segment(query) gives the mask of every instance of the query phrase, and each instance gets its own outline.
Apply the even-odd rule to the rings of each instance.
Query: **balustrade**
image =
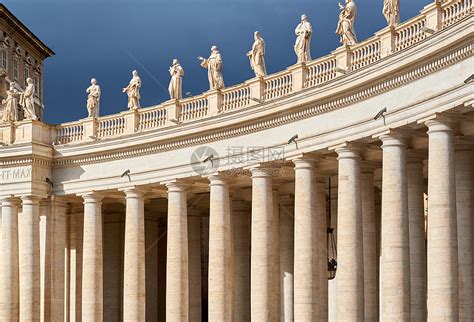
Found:
[[[310,87],[318,85],[326,82],[335,78],[336,76],[336,59],[332,56],[324,57],[312,62],[307,65],[307,72],[306,76],[305,87]]]
[[[164,126],[166,121],[167,117],[166,109],[159,106],[157,107],[149,108],[141,110],[139,113],[138,129],[141,130],[150,129],[159,127]]]
[[[270,100],[282,97],[292,92],[292,76],[290,72],[286,71],[273,75],[272,75],[265,80],[264,99],[266,100]]]
[[[208,101],[205,96],[201,95],[202,96],[195,97],[188,99],[183,100],[181,103],[181,121],[188,121],[198,119],[206,116],[209,108]]]

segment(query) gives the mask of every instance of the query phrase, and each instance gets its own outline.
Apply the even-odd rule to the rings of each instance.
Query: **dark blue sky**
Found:
[[[57,123],[80,119],[87,115],[85,90],[89,85],[91,77],[96,77],[102,89],[101,115],[116,113],[126,109],[126,96],[120,91],[130,81],[132,69],[137,69],[142,79],[142,106],[156,105],[168,98],[167,89],[169,78],[168,69],[173,58],[179,58],[186,73],[183,84],[183,92],[191,92],[194,96],[208,89],[207,72],[199,66],[197,56],[208,56],[212,44],[218,45],[224,61],[224,79],[227,87],[253,77],[246,54],[253,41],[253,32],[258,29],[267,43],[266,60],[268,73],[272,73],[286,68],[296,62],[292,47],[295,39],[294,30],[302,13],[306,13],[313,26],[312,54],[313,58],[325,55],[339,46],[338,36],[334,34],[339,12],[336,0],[126,0],[5,0],[5,5],[44,42],[55,51],[56,56],[48,59],[44,68],[45,121],[49,123]],[[359,40],[366,39],[386,25],[382,12],[383,0],[357,0],[359,11],[356,29]],[[414,16],[433,0],[401,0],[402,21]]]

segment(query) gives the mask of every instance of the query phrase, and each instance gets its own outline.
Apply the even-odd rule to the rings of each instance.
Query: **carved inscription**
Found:
[[[14,182],[19,180],[22,179],[31,178],[31,167],[18,167],[20,168],[6,169],[0,169],[0,183]]]

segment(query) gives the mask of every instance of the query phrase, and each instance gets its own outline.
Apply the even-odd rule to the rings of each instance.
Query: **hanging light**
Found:
[[[328,208],[329,208],[328,217],[327,240],[327,249],[328,271],[328,279],[331,280],[335,278],[337,269],[337,262],[335,258],[337,257],[337,248],[336,241],[334,235],[334,228],[331,227],[332,222],[331,217],[331,179],[329,176],[329,191],[328,195],[329,199],[329,203]],[[329,253],[331,249],[331,254]]]

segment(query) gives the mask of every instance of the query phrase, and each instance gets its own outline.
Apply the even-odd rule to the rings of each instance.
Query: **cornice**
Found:
[[[47,166],[49,167],[53,165],[53,163],[51,160],[35,157],[22,157],[24,158],[19,158],[4,160],[0,160],[0,168],[4,168],[19,167],[35,165]]]
[[[179,138],[165,142],[149,143],[145,146],[138,146],[112,151],[99,152],[86,156],[82,155],[55,159],[52,166],[61,167],[89,164],[120,159],[135,157],[143,155],[152,154],[215,141],[247,134],[286,124],[317,115],[333,111],[367,99],[377,95],[405,85],[420,78],[453,65],[472,56],[474,52],[474,43],[471,41],[467,43],[458,44],[458,47],[433,58],[429,62],[424,61],[410,68],[406,68],[394,76],[383,79],[351,91],[344,95],[340,95],[329,99],[322,99],[320,102],[288,111],[282,111],[277,115],[273,115],[240,125],[235,125],[230,128],[213,130],[205,134],[198,133],[186,138]]]

